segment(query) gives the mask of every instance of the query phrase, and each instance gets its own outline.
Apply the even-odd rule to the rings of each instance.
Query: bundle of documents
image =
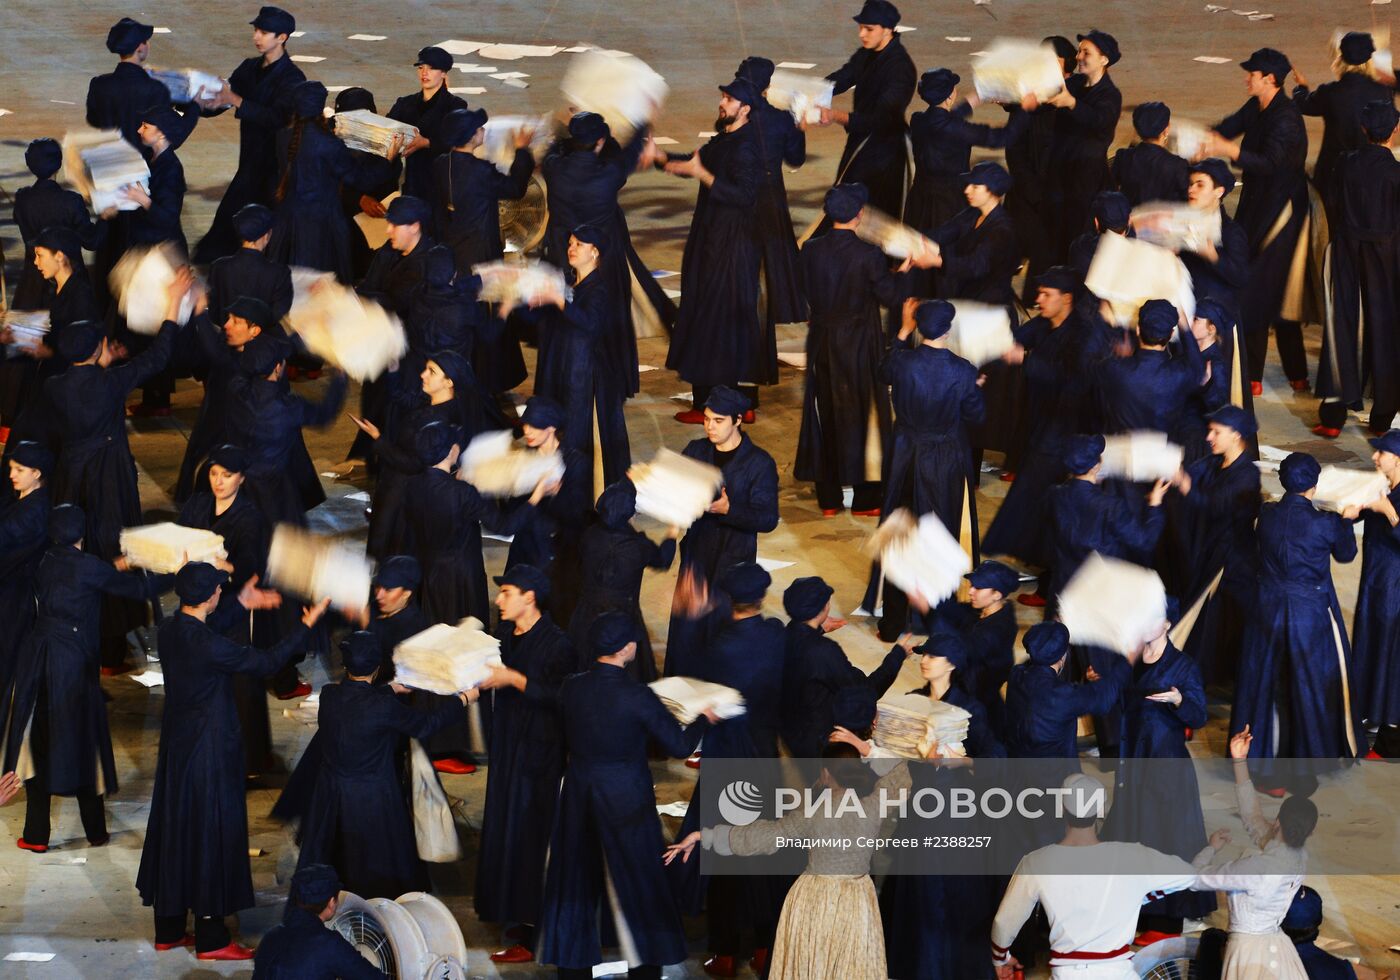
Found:
[[[643,61],[624,52],[590,49],[573,55],[561,83],[561,90],[570,105],[579,110],[591,111],[603,116],[616,140],[624,146],[635,131],[651,121],[665,100],[668,88],[663,78]]]
[[[64,173],[69,183],[88,200],[97,215],[114,206],[119,210],[138,210],[140,205],[126,197],[123,189],[136,183],[149,190],[150,171],[146,161],[137,148],[122,138],[119,130],[73,130],[65,134],[63,144]]]
[[[170,522],[123,529],[119,537],[120,550],[131,566],[162,574],[174,574],[187,562],[207,562],[211,564],[228,558],[222,536],[207,530],[188,527]]]
[[[1172,479],[1181,468],[1184,452],[1182,447],[1170,442],[1164,433],[1148,430],[1107,436],[1099,476],[1125,479],[1134,482],[1150,482]]]
[[[967,737],[970,713],[961,707],[941,701],[936,701],[921,693],[912,693],[880,700],[877,704],[877,717],[873,740],[883,748],[905,758],[922,758],[934,742],[938,743],[940,757],[964,756],[963,743]]]
[[[1211,131],[1205,125],[1186,119],[1175,118],[1171,119],[1166,148],[1172,153],[1189,161],[1194,161],[1203,156],[1207,145],[1207,140]]]
[[[1390,492],[1387,479],[1376,470],[1360,470],[1327,465],[1321,468],[1313,500],[1314,505],[1319,508],[1340,513],[1354,506],[1364,507]]]
[[[353,110],[334,114],[332,118],[333,131],[350,149],[366,152],[388,159],[395,150],[396,143],[400,151],[419,134],[415,127],[366,110]]]
[[[509,430],[482,433],[475,436],[462,454],[460,465],[462,478],[484,495],[496,497],[514,497],[530,494],[540,481],[563,479],[564,465],[560,452],[545,453],[534,449],[517,447]]]
[[[765,95],[770,104],[777,108],[789,111],[798,123],[817,124],[820,120],[820,109],[831,108],[834,84],[826,79],[794,71],[780,69],[774,71]]]
[[[950,330],[945,336],[949,349],[975,366],[979,367],[999,359],[1016,345],[1006,307],[981,303],[969,300],[957,300],[953,302],[955,313]]]
[[[572,299],[572,290],[566,282],[562,271],[551,264],[536,260],[528,260],[523,263],[492,262],[473,266],[471,272],[481,278],[482,284],[478,299],[495,304],[503,303],[509,308],[519,305],[553,302],[554,298],[561,295],[567,300]]]
[[[1126,654],[1134,652],[1159,631],[1166,617],[1166,594],[1162,581],[1155,571],[1132,563],[1102,556],[1095,552],[1086,559],[1060,594],[1058,616],[1070,633],[1071,642],[1077,645],[1091,645]]]
[[[1100,236],[1085,282],[1085,287],[1101,299],[1111,301],[1114,321],[1121,326],[1134,325],[1141,306],[1150,299],[1164,299],[1172,303],[1190,319],[1194,313],[1195,303],[1190,274],[1174,252],[1148,242],[1110,233]]]
[[[193,69],[164,69],[148,67],[147,70],[151,77],[164,85],[169,93],[171,103],[181,104],[211,98],[219,93],[225,83],[219,76]]]
[[[6,351],[8,357],[32,356],[46,339],[51,327],[48,311],[19,311],[7,310],[0,313],[0,332],[7,334]]]
[[[1129,221],[1138,239],[1175,252],[1197,252],[1207,243],[1220,244],[1222,233],[1221,209],[1214,206],[1202,209],[1178,202],[1148,202],[1132,210]]]
[[[109,282],[113,294],[117,297],[119,310],[134,333],[152,335],[158,333],[168,310],[168,290],[187,260],[173,243],[162,243],[154,246],[133,246],[126,251],[109,273]],[[177,318],[177,323],[186,324],[193,312],[195,297],[191,291],[182,299]]]
[[[866,545],[867,552],[880,560],[884,577],[906,593],[919,593],[931,607],[957,592],[965,572],[971,571],[971,558],[934,513],[929,513],[916,520],[907,508],[899,508],[889,515],[876,530]]]
[[[873,206],[867,205],[862,210],[860,220],[854,230],[858,237],[881,248],[884,253],[892,258],[903,259],[926,253],[938,255],[938,246],[916,230],[889,216]]]
[[[437,624],[400,642],[393,652],[394,680],[410,688],[448,695],[475,688],[488,678],[492,668],[502,666],[499,641],[484,630],[480,621],[469,617],[457,625]]]
[[[399,319],[376,302],[364,299],[351,289],[337,282],[331,274],[309,269],[292,268],[293,304],[286,317],[287,328],[300,335],[308,350],[343,370],[347,375],[361,382],[379,377],[407,352],[407,339]]]
[[[483,143],[474,150],[474,156],[492,162],[502,174],[508,174],[516,154],[515,135],[519,129],[530,129],[533,133],[529,149],[537,162],[542,159],[551,142],[552,130],[551,118],[547,116],[514,116],[490,117],[483,127]]]
[[[1024,97],[1032,94],[1044,102],[1064,89],[1064,79],[1060,62],[1051,48],[1041,43],[1018,39],[998,38],[993,40],[984,53],[973,61],[973,79],[976,90],[982,101],[1019,104]]]
[[[353,551],[341,540],[328,536],[318,535],[284,522],[275,528],[268,557],[268,578],[274,587],[314,602],[328,597],[335,608],[356,611],[366,608],[370,598],[373,572],[370,562],[362,552]]]
[[[722,721],[742,716],[746,710],[743,697],[737,690],[715,683],[688,677],[672,676],[653,681],[649,686],[667,709],[682,725],[689,725],[707,709],[712,710]]]
[[[719,468],[661,447],[651,462],[634,465],[631,476],[636,488],[636,511],[652,517],[665,525],[687,528],[710,508],[723,483],[723,474]]]

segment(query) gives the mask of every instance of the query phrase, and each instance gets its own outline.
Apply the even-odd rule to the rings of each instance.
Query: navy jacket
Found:
[[[317,916],[288,902],[282,923],[271,929],[259,942],[254,959],[254,980],[376,980],[384,975],[335,930],[329,928]]]
[[[1177,431],[1189,400],[1205,385],[1205,363],[1193,333],[1189,329],[1180,331],[1179,356],[1168,350],[1152,350],[1139,347],[1128,358],[1113,358],[1103,364],[1098,375],[1100,414],[1104,433],[1114,433],[1147,430],[1169,433]]]
[[[171,104],[169,90],[138,64],[120,61],[110,73],[93,77],[90,82],[86,103],[86,120],[89,126],[98,129],[119,129],[123,138],[149,158],[149,152],[136,133],[141,124],[141,115],[148,107]]]
[[[1110,489],[1081,479],[1071,478],[1051,492],[1050,513],[1054,547],[1051,565],[1051,593],[1057,596],[1091,552],[1097,552],[1105,557],[1133,560],[1134,556],[1151,552],[1164,527],[1165,520],[1163,507],[1151,507],[1126,500]]]
[[[744,696],[746,711],[741,717],[723,721],[708,734],[706,751],[716,758],[776,758],[781,717],[784,659],[784,629],[781,621],[759,615],[728,622],[717,631],[695,673],[696,677],[737,689]]]
[[[260,299],[268,305],[279,320],[287,314],[292,303],[293,293],[289,267],[283,263],[274,261],[258,250],[245,247],[232,254],[215,260],[209,270],[209,318],[214,325],[221,326],[227,319],[227,307],[240,296]]]
[[[11,308],[18,310],[40,309],[46,307],[52,298],[51,288],[34,265],[33,242],[43,229],[51,227],[66,228],[75,232],[86,249],[96,250],[105,238],[107,223],[91,219],[85,200],[77,192],[64,188],[51,178],[45,178],[15,190],[13,216],[25,245],[24,265],[12,298]]]
[[[1345,153],[1367,146],[1368,140],[1360,122],[1361,111],[1370,101],[1393,101],[1394,93],[1392,88],[1359,72],[1348,72],[1335,81],[1326,83],[1311,91],[1305,86],[1296,86],[1292,94],[1293,100],[1302,115],[1320,117],[1324,120],[1323,139],[1314,165],[1313,180],[1329,209],[1335,201],[1337,164]]]
[[[929,237],[940,245],[943,259],[938,289],[941,298],[974,300],[988,304],[1010,306],[1015,300],[1010,280],[1019,266],[1021,257],[1013,221],[1004,207],[998,206],[984,217],[974,208],[965,208],[945,224],[929,232]]]
[[[149,196],[152,202],[149,209],[138,209],[129,213],[127,240],[129,245],[153,245],[166,242],[175,243],[183,253],[188,250],[181,224],[181,217],[184,197],[187,189],[183,166],[173,147],[169,147],[150,162],[150,177]]]
[[[871,204],[891,215],[900,215],[907,153],[905,143],[907,128],[905,116],[917,87],[917,69],[897,33],[882,51],[856,50],[842,67],[828,76],[837,95],[855,89],[846,129],[847,139],[837,169],[839,181],[864,183],[871,193]]]
[[[1074,769],[1078,766],[1076,743],[1078,718],[1084,715],[1102,715],[1118,702],[1131,674],[1127,659],[1113,658],[1109,672],[1096,682],[1073,683],[1051,667],[1025,663],[1014,667],[1009,678],[1006,703],[1008,724],[1006,745],[1008,757],[1075,760]]]
[[[1194,295],[1198,303],[1202,299],[1211,298],[1221,302],[1237,319],[1240,311],[1238,295],[1248,278],[1250,266],[1250,243],[1245,229],[1227,214],[1222,213],[1222,241],[1216,245],[1218,260],[1213,264],[1194,252],[1177,253],[1191,275]]]
[[[1245,177],[1234,217],[1243,227],[1248,237],[1252,255],[1260,251],[1279,215],[1287,204],[1293,203],[1296,209],[1306,198],[1306,160],[1309,137],[1296,104],[1280,93],[1261,112],[1257,99],[1252,99],[1214,128],[1225,138],[1230,139],[1243,135],[1239,156],[1235,164]]]
[[[1169,201],[1184,202],[1187,197],[1187,188],[1189,181],[1189,165],[1187,161],[1156,144],[1141,142],[1132,146],[1121,149],[1114,155],[1111,170],[1113,182],[1128,199],[1130,206],[1135,207],[1148,202]]]
[[[849,661],[840,646],[819,629],[800,621],[792,621],[786,627],[782,688],[782,735],[791,755],[797,758],[818,759],[834,727],[833,703],[838,692],[849,685],[866,685],[876,700],[885,693],[897,677],[907,654],[901,646],[893,646],[879,666],[867,675]]]
[[[509,174],[502,174],[493,163],[476,157],[470,153],[444,152],[432,162],[430,196],[426,198],[432,206],[437,238],[453,250],[459,275],[468,273],[472,265],[501,259],[503,247],[500,231],[500,200],[520,200],[527,191],[536,164],[527,146],[516,150]],[[408,157],[410,171],[418,155]]]
[[[415,126],[421,135],[430,141],[430,146],[416,152],[405,159],[403,193],[426,200],[431,200],[433,165],[440,155],[451,152],[452,148],[439,141],[438,134],[442,121],[450,111],[468,108],[467,102],[449,91],[449,86],[445,83],[426,101],[420,91],[397,99],[386,115],[392,119]],[[424,234],[430,233],[431,229],[424,228]]]
[[[712,581],[725,569],[737,563],[756,560],[757,534],[771,532],[779,521],[777,472],[774,460],[745,433],[733,456],[723,468],[723,490],[729,498],[729,512],[725,515],[705,513],[691,526],[680,543],[680,555],[684,565],[693,565],[708,580]],[[682,452],[685,456],[716,465],[715,446],[704,438],[691,441]]]

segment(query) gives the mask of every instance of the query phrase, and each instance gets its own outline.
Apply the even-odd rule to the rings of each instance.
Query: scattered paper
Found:
[[[482,535],[484,539],[489,539],[511,544],[514,540],[514,535],[504,535],[483,529]]]
[[[79,865],[86,864],[88,858],[84,857],[74,857],[69,860],[68,863],[74,865]]]
[[[899,25],[894,28],[896,33],[914,32],[918,29],[915,27],[903,25]]]
[[[851,618],[877,618],[883,616],[883,604],[876,607],[873,613],[862,606],[857,607],[851,614]]]
[[[680,290],[664,289],[663,291],[668,298],[675,299],[680,299],[682,295]]]
[[[565,53],[582,53],[591,49],[587,46],[583,45],[564,48]]]
[[[1203,56],[1196,56],[1193,60],[1197,62],[1216,65],[1230,63],[1233,59],[1215,56]]]
[[[762,557],[758,557],[756,563],[766,571],[773,572],[784,568],[793,566],[796,562],[786,561],[781,561]]]
[[[808,70],[815,67],[815,63],[793,62],[784,61],[778,64],[775,68],[783,69]]]
[[[972,39],[967,36],[945,36],[945,41],[956,43],[970,43]]]
[[[644,373],[659,370],[657,366],[638,364],[638,373]]]
[[[5,961],[17,962],[48,962],[54,959],[56,954],[52,953],[26,952],[13,952],[8,954],[4,958]]]
[[[492,78],[502,80],[516,79],[529,77],[528,74],[520,72],[505,72],[503,73],[494,73],[489,76]]]
[[[292,55],[291,60],[295,62],[310,63],[318,63],[325,60],[324,56],[302,55]]]
[[[671,270],[658,269],[652,270],[651,274],[654,279],[662,279],[674,276],[679,275],[679,272]]]
[[[779,361],[795,368],[804,369],[807,365],[807,356],[805,352],[797,351],[799,352],[777,352],[777,358]]]
[[[1204,9],[1210,13],[1217,13],[1229,9],[1221,5],[1207,4]]]
[[[51,99],[50,102],[55,104],[72,105],[76,105],[76,103],[72,101],[56,99]]]
[[[161,27],[157,26],[152,28],[153,34],[167,34],[171,33],[171,29],[167,27]]]
[[[512,87],[524,89],[529,87],[529,83],[518,77],[508,77],[503,79],[503,84]]]
[[[149,688],[163,685],[163,675],[161,672],[148,670],[138,674],[130,674],[131,679]]]
[[[381,35],[359,34],[349,35],[347,39],[359,41],[382,41],[386,39],[386,36]]]
[[[358,501],[367,502],[371,500],[370,496],[367,492],[362,491],[346,495],[345,500]]]
[[[697,134],[698,137],[706,139],[715,137],[717,134],[716,132],[708,131],[702,131]]]
[[[332,86],[326,86],[328,94],[334,95],[346,90],[352,86],[345,85],[334,85]]]
[[[657,814],[678,817],[684,817],[688,809],[688,802],[683,800],[671,803],[657,805]]]
[[[1389,4],[1392,0],[1371,0],[1372,5],[1385,5]],[[1400,952],[1400,949],[1397,949],[1397,947],[1391,947],[1392,951]]]
[[[684,391],[670,396],[671,400],[688,403],[694,402],[694,393],[690,391]]]
[[[1249,21],[1260,21],[1273,20],[1275,15],[1266,13],[1259,13],[1248,16]]]
[[[526,407],[526,403],[521,403],[514,406],[518,417],[523,415]]]
[[[592,971],[592,977],[596,980],[600,978],[623,975],[629,972],[630,967],[626,960],[620,961],[600,963],[593,966]]]
[[[12,114],[11,110],[0,108],[0,117]]]
[[[290,38],[299,38],[305,36],[306,32],[304,31],[295,31],[290,34]]]
[[[323,478],[333,479],[337,478],[338,474],[333,471],[324,471],[319,473],[319,476]]]
[[[469,87],[449,87],[449,91],[453,94],[466,95],[475,95],[484,94],[487,90],[485,87],[471,86]]]
[[[1356,943],[1328,937],[1320,937],[1315,940],[1314,944],[1317,948],[1335,956],[1353,963],[1359,963],[1361,958]]]
[[[477,51],[482,57],[501,60],[517,60],[527,57],[551,57],[565,49],[550,45],[504,44],[484,44]]]
[[[1289,455],[1289,451],[1279,449],[1270,445],[1262,444],[1259,447],[1261,459],[1272,461],[1281,461]]]
[[[484,42],[473,42],[458,40],[439,41],[436,46],[453,55],[464,55],[473,53],[484,46]]]
[[[653,141],[657,146],[676,145],[678,141],[672,138],[663,136],[653,137]]]
[[[472,64],[465,65],[455,65],[456,70],[469,74],[476,74],[481,73],[490,74],[500,70],[495,66]]]

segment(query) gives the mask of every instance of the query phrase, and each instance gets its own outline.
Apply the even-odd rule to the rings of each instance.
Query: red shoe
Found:
[[[701,767],[702,753],[697,751],[689,756],[684,763],[686,767],[698,770]]]
[[[1138,946],[1145,947],[1164,940],[1178,938],[1180,937],[1180,933],[1172,933],[1153,930],[1149,930],[1143,932],[1136,937],[1133,944]]]
[[[1259,791],[1273,798],[1283,798],[1286,794],[1285,788],[1281,787],[1276,787]]]
[[[767,968],[770,957],[770,950],[767,948],[760,948],[755,950],[753,957],[750,959],[749,964],[756,974],[762,974]]]
[[[433,766],[436,771],[443,773],[460,775],[476,773],[477,769],[476,765],[457,758],[444,758],[433,761]]]
[[[881,516],[881,508],[875,508],[860,510],[852,510],[851,512],[853,516],[862,517],[875,517],[877,518]]]
[[[1001,473],[999,478],[1001,482],[1014,483],[1017,475],[1013,472],[1005,471]]]
[[[756,420],[756,414],[754,410],[751,409],[744,412],[741,418],[744,424],[753,424]]]
[[[171,408],[167,406],[149,406],[143,403],[127,407],[127,416],[133,418],[162,418],[171,416]]]
[[[1296,392],[1306,392],[1309,388],[1309,382],[1305,379],[1301,379],[1299,380],[1291,380],[1289,383],[1292,390]]]
[[[1253,381],[1250,383],[1252,396],[1257,398],[1262,396],[1262,382],[1258,381]]]
[[[166,943],[154,942],[155,951],[161,952],[183,947],[191,947],[195,945],[195,935],[187,933],[180,939],[170,943]]]
[[[220,949],[196,953],[196,958],[200,960],[225,961],[246,961],[254,958],[254,950],[232,941]]]
[[[821,511],[823,517],[827,517],[828,518],[836,516],[841,512],[841,508],[823,508]]]
[[[133,668],[129,665],[124,663],[120,665],[112,667],[104,666],[100,668],[100,675],[104,677],[110,677],[119,676],[128,672]]]
[[[699,425],[704,423],[705,417],[702,409],[690,409],[677,412],[674,417],[676,420],[685,424],[692,424]]]
[[[1333,439],[1338,438],[1341,433],[1341,429],[1320,424],[1313,427],[1311,430],[1314,434],[1324,438]]]
[[[275,696],[278,700],[290,700],[308,697],[312,692],[312,688],[307,682],[300,682],[297,686],[287,693],[276,693]]]
[[[489,958],[492,962],[511,964],[532,962],[534,958],[532,951],[523,945],[517,944],[502,950],[492,953]]]
[[[1380,754],[1376,750],[1372,749],[1365,754],[1364,759],[1369,760],[1385,761],[1386,757]]]
[[[21,837],[17,839],[16,843],[18,848],[40,854],[46,853],[48,849],[47,844],[33,844],[26,841]]]
[[[1017,596],[1017,602],[1023,605],[1034,608],[1041,608],[1047,605],[1047,601],[1044,597],[1037,593],[1026,593]]]
[[[5,426],[0,426],[0,443],[8,443],[10,432],[10,428]]]
[[[724,955],[713,955],[704,961],[703,968],[709,976],[724,978],[732,978],[737,976],[737,969],[734,956]]]

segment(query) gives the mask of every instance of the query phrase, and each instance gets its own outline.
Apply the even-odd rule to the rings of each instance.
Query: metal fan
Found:
[[[519,200],[499,200],[499,211],[501,236],[506,253],[524,253],[536,247],[542,239],[548,222],[546,183],[537,171],[532,176],[524,196]]]
[[[457,923],[443,902],[423,893],[407,893],[397,901],[384,898],[363,899],[353,893],[341,892],[339,909],[329,924],[349,941],[363,957],[387,976],[401,980],[464,980],[467,949]]]
[[[1197,973],[1194,962],[1199,946],[1199,938],[1194,936],[1184,936],[1165,939],[1139,950],[1134,956],[1132,963],[1140,978],[1144,980],[1195,980]]]

